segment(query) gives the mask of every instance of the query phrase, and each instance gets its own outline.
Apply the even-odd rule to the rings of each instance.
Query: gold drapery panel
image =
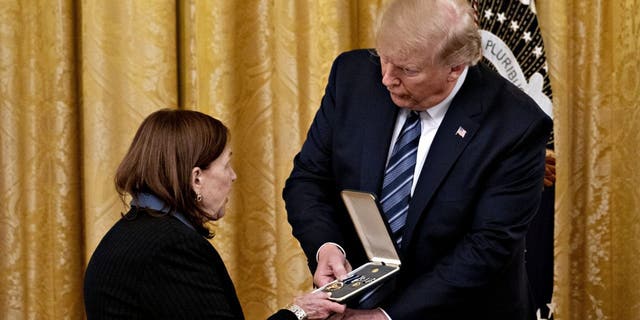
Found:
[[[640,47],[640,3],[634,0],[592,1],[538,1],[540,22],[545,42],[554,97],[554,118],[557,165],[554,296],[557,320],[578,319],[640,319],[640,280],[638,256],[640,252],[640,194],[636,185],[640,179],[640,163],[636,160],[640,143],[640,59],[638,55]]]
[[[85,264],[100,239],[124,209],[113,190],[112,175],[141,120],[152,111],[169,106],[201,110],[223,120],[231,128],[234,163],[238,176],[226,217],[214,225],[217,234],[212,242],[226,261],[248,319],[260,319],[290,302],[293,296],[312,288],[303,253],[291,235],[280,192],[321,98],[332,59],[342,50],[372,46],[373,22],[385,0],[330,0],[322,1],[266,0],[103,1],[91,0],[0,0],[0,258],[0,319],[79,319],[83,317],[82,280]],[[538,15],[544,36],[554,95],[556,144],[558,160],[555,297],[557,319],[640,319],[640,298],[637,254],[640,250],[638,205],[640,196],[634,187],[640,173],[635,157],[639,143],[640,61],[638,54],[640,4],[633,0],[591,1],[538,1]]]
[[[17,319],[35,318],[82,319],[82,280],[85,264],[99,241],[124,208],[115,195],[112,179],[114,171],[142,119],[157,108],[178,107],[201,110],[223,120],[231,128],[235,167],[239,173],[226,218],[214,225],[217,235],[213,242],[225,260],[248,319],[260,319],[292,301],[293,296],[311,289],[311,280],[302,251],[291,235],[280,193],[295,153],[299,149],[322,95],[331,61],[339,52],[353,48],[371,46],[373,21],[383,1],[329,0],[325,1],[261,0],[237,1],[154,1],[108,2],[91,0],[21,1],[0,0],[0,94],[2,130],[0,163],[3,170],[1,189],[0,237],[0,318]]]
[[[81,278],[84,269],[83,212],[81,202],[82,179],[79,137],[79,114],[76,75],[77,68],[74,35],[74,9],[71,2],[61,2],[51,5],[48,0],[32,1],[4,1],[0,2],[0,222],[0,318],[7,319],[41,318],[46,319],[64,318],[81,319],[83,314]]]
[[[235,168],[239,177],[235,184],[228,216],[216,223],[217,234],[213,242],[224,258],[234,282],[248,319],[260,319],[291,302],[293,296],[310,290],[312,282],[304,256],[297,242],[292,238],[281,195],[284,182],[290,171],[293,157],[300,147],[306,135],[306,131],[319,104],[332,60],[339,52],[362,46],[372,46],[373,21],[382,1],[264,1],[186,1],[179,6],[180,28],[180,73],[181,105],[198,109],[222,119],[231,129]]]

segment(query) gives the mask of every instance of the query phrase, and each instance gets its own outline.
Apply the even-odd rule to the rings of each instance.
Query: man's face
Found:
[[[390,93],[392,100],[398,107],[422,111],[434,106],[446,98],[455,85],[457,77],[452,77],[452,68],[448,66],[434,64],[426,58],[420,57],[415,55],[406,57],[388,56],[378,50],[381,62],[382,82],[387,88]]]

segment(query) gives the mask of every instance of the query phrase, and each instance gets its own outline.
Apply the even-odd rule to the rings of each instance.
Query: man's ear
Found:
[[[199,167],[195,167],[192,169],[191,176],[191,181],[192,189],[197,193],[199,193],[202,185],[200,176],[201,178],[202,171]]]
[[[464,70],[465,66],[464,64],[460,64],[460,65],[451,66],[451,68],[447,79],[449,80],[447,81],[457,81],[457,80]]]

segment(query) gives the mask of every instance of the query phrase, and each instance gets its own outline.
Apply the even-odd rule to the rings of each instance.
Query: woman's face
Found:
[[[205,212],[210,220],[217,220],[223,217],[225,213],[224,208],[230,192],[232,184],[237,178],[236,174],[233,169],[230,162],[232,153],[228,145],[219,157],[209,164],[207,169],[202,169],[196,166],[192,172],[192,186],[196,193],[202,195],[202,200],[198,203]]]

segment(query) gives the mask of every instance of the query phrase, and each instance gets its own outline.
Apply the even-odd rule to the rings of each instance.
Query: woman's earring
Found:
[[[196,200],[197,202],[201,202],[203,198],[201,194],[199,193],[197,193],[196,196]]]

